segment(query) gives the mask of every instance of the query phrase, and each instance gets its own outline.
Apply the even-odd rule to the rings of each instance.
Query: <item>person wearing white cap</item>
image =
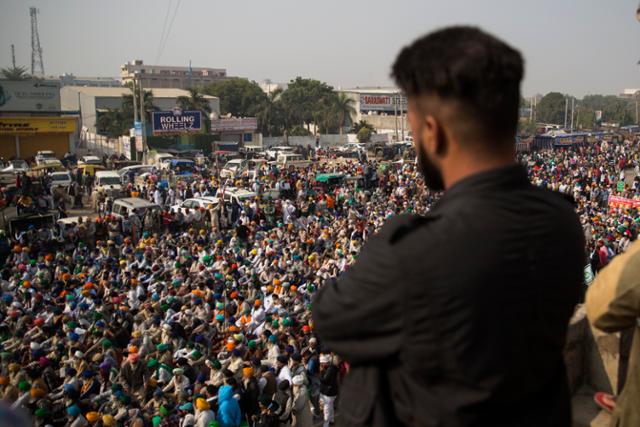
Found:
[[[305,379],[303,375],[297,375],[292,378],[293,389],[292,387],[293,395],[292,427],[313,427],[313,418],[310,405],[307,388],[305,385]]]
[[[320,379],[321,383],[320,390],[320,399],[323,405],[323,427],[328,427],[329,425],[334,423],[334,402],[337,396],[338,390],[338,369],[332,362],[331,356],[327,354],[322,354],[320,357]]]

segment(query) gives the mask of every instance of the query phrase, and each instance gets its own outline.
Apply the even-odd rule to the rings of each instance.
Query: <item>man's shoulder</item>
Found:
[[[436,222],[441,215],[440,213],[430,212],[424,215],[408,214],[396,215],[391,217],[386,221],[379,234],[382,239],[390,244],[397,244],[411,234],[424,228]]]

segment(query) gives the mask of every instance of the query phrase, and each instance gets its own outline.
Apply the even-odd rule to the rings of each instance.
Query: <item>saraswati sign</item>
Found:
[[[156,135],[172,134],[199,133],[202,129],[201,111],[187,111],[175,110],[173,111],[169,111],[153,112],[153,134]]]

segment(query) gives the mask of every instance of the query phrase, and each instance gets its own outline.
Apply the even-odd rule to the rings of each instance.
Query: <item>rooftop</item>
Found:
[[[72,90],[87,95],[97,97],[119,97],[123,95],[131,95],[131,90],[127,87],[96,87],[74,86],[67,86],[62,90]],[[152,92],[154,98],[176,98],[181,96],[185,96],[189,97],[190,95],[189,91],[175,88],[150,88],[148,89],[144,89]],[[208,95],[202,95],[206,99],[216,99],[216,97]]]

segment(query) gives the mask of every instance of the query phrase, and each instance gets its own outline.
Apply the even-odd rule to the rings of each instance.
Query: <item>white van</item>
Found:
[[[141,220],[149,209],[156,211],[162,209],[157,205],[144,199],[138,198],[120,198],[122,199],[117,199],[113,202],[111,214],[117,218],[121,218],[132,215],[134,210],[135,210]]]
[[[129,175],[132,171],[136,177],[137,176],[145,173],[149,173],[156,169],[155,166],[149,165],[131,165],[133,166],[128,166],[121,169],[117,172],[121,179],[122,184],[127,184],[129,180]]]
[[[98,192],[100,191],[104,191],[111,197],[116,197],[120,194],[122,190],[121,179],[120,175],[114,171],[97,171],[95,174],[94,190]]]

